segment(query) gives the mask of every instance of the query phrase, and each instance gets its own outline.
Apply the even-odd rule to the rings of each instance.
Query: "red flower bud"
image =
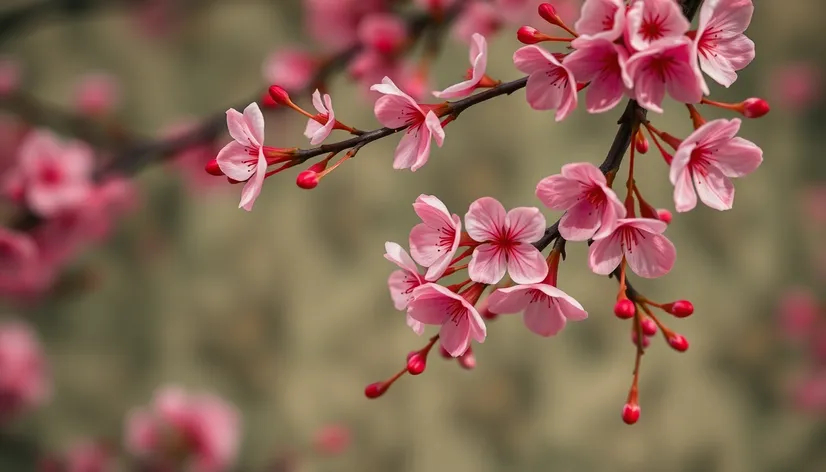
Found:
[[[517,38],[521,43],[530,45],[540,42],[539,35],[540,33],[535,28],[528,26],[523,26],[518,29],[517,34]]]
[[[277,85],[270,86],[268,91],[269,95],[273,100],[276,104],[287,105],[291,104],[292,102],[287,91],[283,88]]]
[[[658,219],[659,219],[667,224],[670,224],[672,220],[672,214],[669,210],[665,209],[658,209],[657,212]]]
[[[538,14],[546,21],[551,24],[556,24],[559,22],[557,13],[553,5],[546,3],[541,3],[538,8]]]
[[[634,403],[626,403],[623,408],[622,413],[622,418],[625,423],[629,425],[635,424],[638,420],[640,416],[640,408],[638,404]]]
[[[650,343],[650,338],[647,336],[643,335],[642,342],[642,347],[645,348],[649,347]],[[632,344],[637,345],[637,341],[638,337],[636,329],[631,332],[631,336]]]
[[[685,337],[676,333],[672,333],[667,339],[670,346],[675,350],[679,352],[685,352],[689,348],[689,344]]]
[[[364,391],[366,397],[370,399],[374,399],[379,397],[383,395],[387,390],[387,385],[383,382],[375,382],[367,386]]]
[[[218,164],[216,159],[212,159],[207,163],[205,167],[205,171],[211,175],[216,176],[221,176],[225,175]]]
[[[470,347],[468,347],[467,351],[458,358],[458,362],[461,367],[467,370],[471,370],[475,368],[476,364],[476,360],[475,356]]]
[[[663,306],[663,310],[679,318],[684,318],[689,316],[693,314],[694,310],[693,304],[687,300],[680,300],[664,305]]]
[[[642,331],[645,336],[653,336],[657,331],[657,325],[653,320],[649,318],[644,318],[641,323],[641,327]]]
[[[630,299],[624,298],[617,301],[614,307],[614,313],[618,318],[623,319],[629,319],[635,315],[636,309],[635,305]]]
[[[296,183],[300,188],[309,190],[314,188],[318,185],[319,181],[319,174],[311,170],[305,170],[298,174],[297,178]]]
[[[424,372],[426,365],[426,357],[420,352],[414,352],[413,354],[408,356],[407,367],[407,371],[412,375],[418,375]]]
[[[742,114],[748,118],[759,118],[767,114],[770,110],[769,104],[765,100],[758,98],[750,98],[742,102]]]
[[[261,99],[261,106],[264,108],[270,108],[268,109],[276,108],[279,104],[272,98],[268,92],[264,92]]]
[[[638,132],[636,135],[635,142],[636,151],[641,154],[646,154],[649,149],[649,142],[642,132]]]

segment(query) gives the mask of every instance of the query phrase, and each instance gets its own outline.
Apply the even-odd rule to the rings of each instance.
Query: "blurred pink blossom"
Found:
[[[368,14],[386,11],[388,0],[304,0],[306,27],[314,39],[320,44],[332,50],[338,51],[343,50],[355,44],[358,37],[357,31],[361,20]]]
[[[795,390],[794,398],[796,406],[803,411],[814,413],[826,413],[826,370],[815,373],[798,385]]]
[[[15,92],[20,85],[21,73],[19,64],[13,59],[8,57],[2,57],[0,60],[0,98],[3,98]]]
[[[64,460],[64,466],[61,470],[64,472],[107,472],[112,470],[113,462],[113,457],[107,448],[98,442],[88,440],[84,440],[76,443],[66,452]]]
[[[816,324],[821,311],[817,299],[811,291],[801,288],[794,288],[787,291],[782,295],[778,305],[778,319],[782,333],[791,338],[798,339],[808,336],[812,331]]]
[[[803,111],[809,108],[822,98],[822,80],[823,74],[816,64],[810,61],[800,61],[787,63],[774,68],[769,77],[768,88],[771,94],[775,96],[774,103],[793,112]]]
[[[492,37],[502,26],[503,20],[497,8],[490,2],[479,0],[466,0],[467,6],[462,10],[454,24],[452,34],[458,39],[465,42],[470,43],[474,33],[478,33],[485,37]]]
[[[278,85],[290,92],[297,92],[308,88],[319,66],[319,61],[308,52],[295,48],[284,48],[276,51],[268,56],[263,65],[263,76],[268,85]]]
[[[79,112],[86,115],[96,116],[109,115],[117,106],[120,99],[119,85],[116,79],[111,75],[104,73],[93,73],[86,75],[79,80],[76,86],[75,93],[75,105]]]
[[[48,398],[51,392],[51,386],[45,356],[34,332],[28,325],[14,321],[0,324],[0,423],[19,412],[42,405]]]
[[[337,455],[346,451],[350,444],[351,440],[351,432],[346,426],[339,424],[330,424],[321,428],[316,432],[314,440],[314,446],[316,451],[322,454],[329,455]]]
[[[128,451],[151,464],[162,467],[177,463],[182,458],[186,461],[187,469],[196,472],[215,472],[226,470],[233,464],[238,450],[240,435],[240,417],[236,408],[215,395],[204,393],[189,393],[176,386],[167,386],[157,391],[150,406],[135,409],[129,413],[126,423],[125,440]]]

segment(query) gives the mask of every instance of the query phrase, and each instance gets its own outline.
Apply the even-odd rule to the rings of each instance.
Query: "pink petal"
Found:
[[[315,109],[321,114],[325,114],[329,112],[329,109],[325,105],[322,99],[320,91],[317,88],[312,95],[312,102]]]
[[[458,357],[466,352],[470,344],[470,322],[467,315],[461,315],[457,322],[445,322],[440,329],[440,344],[451,356]]]
[[[549,269],[544,257],[538,249],[531,244],[521,243],[509,250],[507,263],[508,273],[513,281],[518,284],[527,284],[540,283],[547,275]]]
[[[415,159],[414,163],[410,166],[410,170],[414,172],[426,164],[429,158],[431,145],[431,138],[432,134],[428,126],[418,126],[417,137],[418,141],[417,143]]]
[[[489,309],[492,313],[499,314],[509,314],[522,312],[530,302],[533,294],[529,293],[533,290],[534,285],[516,285],[510,287],[500,288],[493,292],[488,298]]]
[[[440,92],[433,92],[433,95],[439,98],[446,99],[458,98],[470,95],[474,91],[476,86],[481,80],[485,73],[487,61],[487,46],[484,36],[474,32],[472,39],[470,50],[470,62],[472,66],[472,75],[470,79],[451,86]]]
[[[559,231],[563,238],[570,241],[585,241],[593,237],[599,227],[601,220],[601,212],[589,200],[582,200],[571,208],[562,216],[559,226]]]
[[[420,217],[425,224],[434,228],[447,227],[453,226],[454,221],[449,211],[443,202],[435,196],[422,194],[418,197],[413,205],[415,213]]]
[[[618,233],[621,230],[617,230],[610,236],[604,239],[599,240],[595,240],[589,249],[589,266],[593,272],[599,275],[608,275],[619,266],[623,255],[622,249]]]
[[[418,335],[422,335],[424,331],[425,325],[422,323],[414,319],[408,314],[406,316],[406,324]]]
[[[551,209],[563,211],[568,209],[577,204],[581,198],[583,191],[582,184],[577,181],[561,175],[553,175],[543,179],[537,184],[536,191],[536,195],[545,206]]]
[[[638,0],[632,5],[627,14],[627,42],[634,50],[645,50],[652,42],[667,38],[680,37],[687,32],[690,26],[677,3],[671,0]],[[644,25],[652,21],[658,26],[659,34],[655,37],[647,37],[642,33],[647,30]]]
[[[546,222],[544,215],[535,207],[518,207],[510,210],[506,215],[505,226],[509,228],[509,234],[514,241],[529,243],[535,242],[542,238],[545,232]]]
[[[425,267],[430,267],[439,261],[444,259],[444,255],[449,253],[439,245],[442,234],[438,229],[423,223],[417,225],[412,229],[409,237],[410,241],[411,252],[416,261],[421,265]]]
[[[407,126],[422,119],[423,113],[422,111],[413,99],[407,96],[402,97],[395,95],[384,95],[376,101],[374,108],[374,112],[379,122],[384,126],[395,129]]]
[[[389,241],[385,243],[385,248],[386,252],[384,256],[388,261],[392,262],[402,269],[413,274],[418,274],[418,268],[413,260],[403,248],[397,243]]]
[[[586,0],[583,4],[581,11],[581,15],[574,28],[585,39],[600,38],[608,40],[613,42],[621,36],[625,23],[625,3],[621,0]]]
[[[686,169],[675,176],[674,185],[675,187],[673,197],[675,204],[675,210],[678,212],[686,212],[696,208],[697,196],[692,182],[691,173]]]
[[[515,67],[520,71],[527,74],[544,73],[554,66],[560,67],[561,63],[551,54],[538,46],[534,45],[529,45],[521,48],[514,52],[513,59]]]
[[[416,163],[417,158],[421,151],[420,150],[421,141],[419,135],[423,133],[430,133],[423,130],[423,126],[410,126],[404,133],[396,149],[394,157],[393,168],[398,170],[412,168]],[[429,140],[426,142],[429,144]]]
[[[602,215],[599,229],[593,236],[594,239],[601,239],[606,237],[612,233],[617,227],[619,220],[626,217],[626,208],[610,187],[603,186],[603,191],[605,192],[606,200],[604,204],[601,208]]]
[[[640,277],[647,278],[654,278],[662,276],[668,273],[673,267],[676,257],[676,250],[673,244],[665,237],[660,234],[650,234],[645,234],[645,239],[639,241],[639,243],[626,251],[626,259],[631,270]]]
[[[549,299],[543,296],[543,299],[538,300],[528,305],[524,312],[523,319],[524,323],[529,330],[541,336],[547,337],[555,335],[565,327],[566,320],[554,299]]]
[[[556,303],[558,308],[566,319],[574,321],[581,321],[587,318],[588,314],[583,308],[581,304],[575,299],[556,287],[546,284],[537,285],[538,289],[553,299]]]
[[[719,210],[727,210],[732,208],[734,196],[734,187],[730,179],[723,174],[720,170],[714,167],[707,168],[704,174],[697,171],[692,172],[698,197],[704,203],[711,208]]]
[[[255,201],[261,192],[267,169],[267,164],[264,156],[263,149],[259,149],[259,154],[256,171],[253,177],[248,180],[243,189],[241,200],[239,204],[239,208],[243,208],[247,211],[251,211]]]
[[[408,292],[411,286],[410,279],[412,276],[409,271],[401,270],[396,270],[391,273],[388,279],[388,286],[393,303],[396,310],[405,310],[409,302],[412,298],[412,294]]]
[[[255,171],[255,166],[251,165],[249,161],[253,159],[249,154],[244,146],[236,141],[232,141],[223,147],[218,154],[216,160],[222,172],[229,177],[237,181],[245,181],[250,178]]]
[[[262,146],[264,142],[264,117],[257,103],[253,102],[245,108],[243,115],[246,133],[247,133],[254,147]]]
[[[750,141],[744,139],[739,137],[735,137],[726,143],[717,147],[715,151],[715,166],[723,172],[727,177],[734,178],[746,176],[754,171],[760,166],[763,161],[763,153],[762,149]]]
[[[445,288],[431,283],[427,283],[416,288],[413,293],[413,300],[410,301],[407,308],[409,316],[418,322],[430,325],[440,325],[450,318],[450,311],[457,301],[452,296],[444,293]]]
[[[504,276],[508,268],[508,263],[505,252],[498,249],[498,247],[491,244],[486,243],[477,247],[472,254],[472,258],[468,266],[468,272],[470,279],[476,282],[488,284],[498,283]]]
[[[481,242],[496,240],[499,236],[506,226],[506,211],[499,201],[490,197],[483,197],[471,203],[469,210],[465,216],[465,222],[466,230],[470,237],[476,241]]]

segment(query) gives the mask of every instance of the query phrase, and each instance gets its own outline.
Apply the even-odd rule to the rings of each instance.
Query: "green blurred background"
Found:
[[[601,162],[611,142],[620,110],[592,117],[581,108],[562,124],[526,105],[523,91],[474,107],[449,126],[444,147],[433,152],[429,164],[414,174],[391,169],[395,137],[370,145],[309,193],[294,186],[294,173],[268,179],[253,212],[237,210],[239,187],[226,185],[194,189],[166,164],[149,167],[137,177],[142,207],[124,220],[110,241],[83,254],[69,270],[95,276],[94,288],[61,294],[13,313],[32,321],[42,338],[54,376],[53,402],[14,425],[15,434],[35,440],[48,450],[60,450],[78,436],[121,438],[125,411],[149,402],[156,387],[170,382],[213,391],[239,406],[243,414],[243,438],[238,470],[249,470],[308,441],[322,424],[343,423],[353,429],[353,446],[342,456],[300,464],[306,471],[615,471],[826,471],[826,413],[795,409],[793,385],[812,371],[804,348],[781,339],[777,319],[777,301],[791,285],[822,289],[823,229],[814,228],[802,202],[807,187],[826,181],[823,155],[825,110],[816,98],[804,107],[785,105],[776,72],[800,60],[819,69],[824,65],[823,2],[758,0],[749,36],[756,41],[758,56],[731,90],[712,85],[712,99],[736,101],[753,95],[768,98],[774,107],[766,118],[744,122],[742,135],[763,147],[766,161],[756,173],[738,182],[735,209],[722,213],[703,207],[675,218],[667,233],[679,249],[676,267],[665,279],[633,282],[650,298],[664,302],[687,297],[695,304],[695,316],[668,323],[691,341],[690,351],[678,355],[658,337],[642,361],[641,422],[630,428],[619,420],[635,357],[627,326],[611,314],[617,283],[588,272],[585,244],[570,244],[559,285],[589,310],[589,320],[571,324],[556,338],[544,339],[527,332],[519,317],[503,317],[490,324],[487,342],[475,349],[479,366],[470,372],[434,356],[425,375],[403,379],[379,400],[365,400],[362,387],[396,372],[408,351],[423,346],[391,304],[385,280],[394,267],[382,258],[384,241],[406,242],[409,229],[418,221],[410,205],[420,193],[438,195],[453,212],[463,214],[471,200],[490,194],[509,206],[540,205],[533,192],[537,181],[571,161]],[[264,88],[260,66],[268,52],[302,41],[299,1],[225,1],[181,4],[180,21],[163,37],[145,38],[135,29],[136,14],[115,4],[71,15],[54,15],[2,41],[0,51],[21,61],[26,72],[25,89],[45,101],[69,107],[75,80],[90,69],[108,71],[119,79],[123,96],[118,115],[130,128],[151,136],[183,117],[206,116],[241,103]],[[362,129],[377,127],[371,107],[344,78],[330,87],[338,117]],[[652,205],[673,209],[666,167],[654,151],[640,158],[638,182]],[[519,76],[509,57],[519,45],[509,30],[491,41],[488,74],[505,81]],[[268,145],[305,146],[303,118],[283,115],[267,117]],[[466,46],[451,40],[434,69],[434,88],[445,88],[465,72]],[[685,109],[671,103],[654,124],[680,137],[691,132]],[[703,108],[706,117],[729,117],[720,110]]]

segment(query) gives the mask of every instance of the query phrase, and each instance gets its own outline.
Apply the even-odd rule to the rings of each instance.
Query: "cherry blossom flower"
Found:
[[[0,424],[21,411],[30,409],[41,405],[47,400],[51,392],[51,386],[45,357],[35,333],[29,326],[20,322],[6,322],[0,324]]]
[[[809,290],[801,288],[795,288],[783,293],[779,301],[778,310],[778,319],[781,330],[783,334],[792,339],[800,340],[813,332],[821,312],[818,302],[814,294]]]
[[[697,50],[701,69],[714,80],[728,88],[737,78],[737,71],[746,67],[755,58],[755,47],[753,41],[743,34],[750,24],[754,8],[751,0],[708,0],[703,3],[699,16],[698,29],[695,36],[695,46]]]
[[[577,85],[573,74],[569,68],[563,65],[557,57],[536,45],[528,45],[517,50],[513,56],[514,63],[517,69],[524,73],[529,74],[526,90],[527,101],[531,107],[537,110],[557,110],[555,117],[556,121],[560,121],[567,117],[577,106]]]
[[[429,157],[432,138],[440,148],[444,140],[445,134],[438,117],[433,110],[436,106],[420,105],[413,98],[401,91],[389,77],[385,77],[380,84],[372,85],[371,90],[384,94],[375,103],[374,112],[379,122],[384,126],[392,128],[402,128],[407,127],[405,133],[396,149],[393,165],[395,169],[408,169],[415,171],[424,165]]]
[[[114,465],[112,455],[104,445],[94,441],[84,440],[76,443],[65,453],[64,466],[63,470],[66,472],[104,472],[112,470]]]
[[[467,80],[451,86],[440,92],[433,92],[434,96],[444,99],[450,99],[464,97],[470,95],[477,87],[484,77],[487,64],[487,45],[484,36],[474,32],[472,39],[470,50],[470,58],[471,68],[468,75],[470,76]]]
[[[119,91],[118,84],[114,77],[105,73],[94,73],[86,75],[80,79],[76,86],[75,95],[75,106],[82,114],[94,116],[105,115],[109,113],[117,106],[119,99]]]
[[[648,48],[653,42],[666,38],[678,38],[682,36],[688,31],[690,24],[683,14],[677,2],[673,0],[636,0],[631,6],[627,13],[626,20],[626,44],[638,51]]]
[[[220,180],[205,172],[204,168],[216,155],[214,142],[205,141],[193,144],[181,150],[169,159],[169,164],[182,175],[186,183],[193,191],[216,187]],[[193,131],[198,124],[195,120],[184,119],[163,129],[161,135],[169,139],[179,138]]]
[[[480,0],[463,0],[467,4],[459,14],[454,24],[452,32],[454,37],[461,41],[470,43],[474,34],[479,34],[485,37],[489,37],[496,33],[502,26],[502,19],[500,11],[492,2]]]
[[[267,57],[263,65],[263,78],[270,84],[277,84],[289,92],[297,92],[308,87],[319,66],[319,61],[309,53],[303,50],[294,48],[284,48],[276,51]]]
[[[483,197],[472,203],[465,217],[466,230],[470,237],[481,244],[475,248],[468,269],[469,277],[476,282],[488,284],[498,283],[507,272],[515,283],[522,284],[537,283],[544,279],[548,272],[548,267],[542,254],[532,244],[543,237],[545,226],[545,218],[535,207],[518,207],[507,212],[499,201],[490,197]]]
[[[37,263],[38,255],[38,250],[32,238],[28,234],[15,232],[6,228],[0,227],[0,287],[7,287],[14,286],[22,278],[27,278],[33,266]]]
[[[313,443],[315,450],[322,454],[329,455],[339,455],[346,451],[352,441],[350,429],[344,425],[338,424],[330,424],[322,427],[315,433]]]
[[[0,60],[0,97],[6,97],[17,91],[19,87],[21,78],[20,65],[14,60],[7,57],[2,57]]]
[[[794,397],[796,405],[799,409],[809,412],[820,414],[826,411],[826,369],[814,373],[807,379],[799,384],[796,388]]]
[[[588,40],[575,39],[571,45],[577,49],[563,58],[563,63],[580,82],[591,82],[586,92],[586,110],[591,113],[601,113],[614,108],[623,98],[626,94],[626,87],[622,78],[626,73],[626,64],[629,56],[625,48],[606,39],[599,38]]]
[[[783,107],[789,110],[797,112],[807,110],[817,105],[822,96],[823,84],[822,74],[817,65],[811,62],[802,61],[786,63],[778,66],[773,69],[768,77],[766,87],[769,93],[776,97],[776,101]]]
[[[425,283],[414,290],[413,299],[408,306],[408,314],[414,319],[424,324],[441,326],[440,331],[440,344],[452,357],[457,357],[463,354],[469,347],[471,338],[480,343],[484,342],[486,335],[486,328],[483,320],[472,304],[462,296],[434,283]]]
[[[437,197],[428,195],[420,195],[413,205],[414,210],[423,222],[415,226],[410,233],[409,242],[413,259],[423,266],[428,268],[425,279],[429,281],[434,281],[439,279],[448,267],[461,242],[461,220],[458,215],[450,213],[445,205]]]
[[[623,0],[585,0],[582,6],[580,19],[575,23],[575,29],[582,39],[591,39],[600,38],[613,42],[621,37],[625,26],[625,13],[626,7]]]
[[[712,209],[727,210],[732,208],[734,196],[734,186],[730,179],[744,176],[754,171],[763,162],[762,150],[752,142],[736,136],[742,122],[737,118],[731,120],[719,119],[707,122],[682,141],[674,155],[671,165],[669,177],[675,187],[674,192],[675,209],[679,212],[685,212],[694,208],[698,198]]]
[[[240,431],[240,418],[235,408],[218,397],[208,394],[190,394],[177,387],[165,387],[157,392],[150,407],[135,409],[128,415],[126,425],[126,448],[133,454],[153,464],[164,466],[175,465],[183,453],[189,470],[200,472],[215,472],[228,469],[234,460],[238,450]]]
[[[662,234],[667,228],[667,224],[659,220],[644,218],[626,218],[619,220],[617,226],[612,234],[602,239],[595,240],[589,250],[589,266],[594,273],[601,275],[607,275],[613,272],[620,264],[623,257],[625,257],[632,271],[643,278],[654,278],[662,276],[670,271],[676,259],[676,250],[673,244]]]
[[[84,202],[91,192],[92,152],[86,145],[77,141],[63,142],[48,130],[36,130],[29,134],[19,150],[19,174],[24,185],[26,201],[33,211],[44,217],[49,217],[63,210],[71,210]]]
[[[538,335],[547,337],[555,335],[565,326],[567,320],[578,321],[586,319],[588,315],[579,302],[556,287],[545,283],[538,283],[501,288],[495,291],[489,296],[488,301],[491,312],[499,314],[510,314],[524,312],[523,319],[525,326],[530,330]]]
[[[306,24],[307,29],[317,42],[335,51],[342,51],[356,44],[358,40],[358,28],[361,21],[369,14],[380,12],[386,9],[386,0],[304,0]]]
[[[397,265],[401,270],[397,270],[390,274],[388,282],[391,297],[397,310],[405,310],[412,299],[414,289],[426,282],[422,277],[416,264],[407,252],[399,245],[393,242],[385,242],[385,248],[386,252],[384,256],[387,260]],[[408,315],[407,316],[407,323],[417,334],[421,335],[424,329],[423,325]]]
[[[314,119],[309,119],[304,133],[307,138],[310,138],[310,145],[320,145],[332,132],[336,122],[331,99],[330,94],[324,94],[323,101],[319,89],[312,94],[312,102],[324,124]]]
[[[708,94],[708,89],[697,64],[696,53],[690,40],[684,37],[664,39],[653,44],[645,50],[630,57],[626,65],[627,73],[624,78],[627,88],[634,87],[634,96],[641,106],[651,111],[662,113],[661,105],[667,91],[672,98],[683,103],[698,103],[704,94]]]
[[[260,109],[255,102],[245,108],[243,114],[234,109],[227,110],[227,123],[230,134],[234,140],[220,150],[216,159],[221,171],[230,178],[237,181],[246,181],[238,207],[251,212],[255,201],[260,194],[267,169],[267,162],[263,151],[264,133],[264,118]]]
[[[358,31],[358,36],[361,43],[364,47],[374,50],[382,54],[394,54],[403,46],[407,39],[408,35],[406,24],[396,15],[388,13],[375,13],[365,17],[359,22]]]
[[[564,239],[574,241],[584,241],[592,238],[599,239],[610,235],[616,227],[618,219],[626,217],[626,209],[613,190],[608,186],[604,174],[595,166],[589,163],[573,163],[564,165],[560,174],[547,177],[539,182],[536,189],[537,196],[548,208],[566,212],[560,220],[559,231]]]

